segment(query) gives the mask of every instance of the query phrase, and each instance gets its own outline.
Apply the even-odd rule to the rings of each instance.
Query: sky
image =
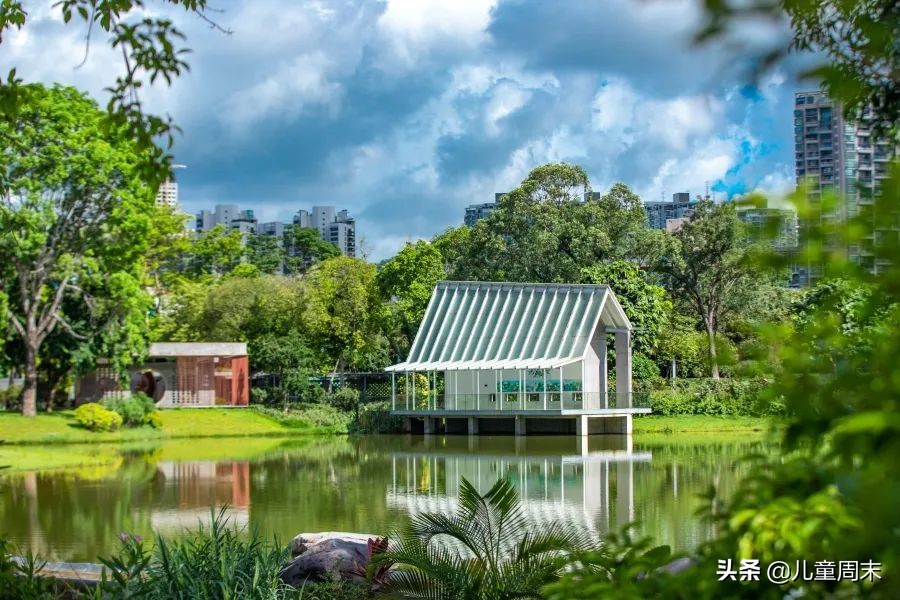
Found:
[[[364,253],[373,261],[389,257],[404,244],[461,224],[465,205],[493,201],[494,193],[511,190],[537,165],[561,160],[585,166],[595,191],[604,191],[621,180],[650,202],[685,190],[698,195],[709,185],[719,200],[758,189],[778,198],[793,185],[792,93],[811,86],[797,84],[795,64],[784,64],[751,84],[750,70],[761,50],[786,39],[787,29],[779,23],[743,23],[725,40],[700,47],[690,43],[702,20],[696,0],[376,0],[248,1],[211,0],[210,18],[230,33],[220,32],[190,13],[148,1],[149,13],[167,15],[186,34],[191,70],[170,86],[156,85],[143,95],[150,110],[172,116],[182,130],[175,147],[181,206],[190,213],[225,202],[253,209],[260,221],[290,221],[296,210],[322,204],[348,209],[357,219],[357,235]],[[121,59],[95,37],[85,61],[85,26],[65,25],[51,2],[30,2],[27,27],[4,37],[0,53],[0,73],[14,65],[23,80],[72,84],[106,103],[104,91],[121,69]]]

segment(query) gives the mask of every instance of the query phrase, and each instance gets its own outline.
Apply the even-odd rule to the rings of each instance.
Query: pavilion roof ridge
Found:
[[[545,369],[558,367],[582,358],[597,328],[632,329],[629,321],[608,285],[506,282],[458,282],[441,280],[437,282],[406,361],[389,367],[387,371],[517,368]]]

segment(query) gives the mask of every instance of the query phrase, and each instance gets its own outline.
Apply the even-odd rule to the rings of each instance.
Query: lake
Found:
[[[420,511],[453,511],[460,477],[466,477],[484,492],[500,477],[509,478],[520,491],[529,517],[536,520],[560,519],[585,526],[599,538],[629,522],[638,522],[640,531],[679,550],[690,549],[711,536],[713,527],[695,514],[704,504],[701,495],[715,485],[717,499],[726,499],[749,467],[740,458],[752,452],[763,451],[769,446],[759,434],[596,436],[588,437],[390,436],[208,439],[175,441],[156,446],[123,446],[116,460],[108,465],[47,473],[12,473],[0,477],[0,534],[49,560],[92,561],[117,549],[119,532],[175,535],[208,520],[211,507],[223,507],[233,523],[256,528],[285,542],[300,532],[333,531],[385,533]]]

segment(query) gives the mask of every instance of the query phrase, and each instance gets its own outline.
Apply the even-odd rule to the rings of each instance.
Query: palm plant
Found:
[[[396,534],[388,550],[373,557],[372,568],[390,564],[395,567],[389,579],[391,588],[410,597],[434,599],[503,599],[540,597],[541,586],[556,580],[577,553],[591,546],[590,538],[583,529],[559,521],[538,527],[528,521],[517,492],[509,480],[501,479],[483,496],[470,482],[462,477],[457,514],[424,513],[417,516],[403,529]]]

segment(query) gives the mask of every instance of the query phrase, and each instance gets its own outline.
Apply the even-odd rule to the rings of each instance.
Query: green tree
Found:
[[[172,157],[168,152],[172,146],[177,128],[170,118],[145,113],[139,91],[160,79],[169,83],[189,67],[183,58],[189,50],[179,44],[185,37],[168,18],[149,13],[139,19],[129,18],[146,6],[143,0],[98,1],[94,0],[62,0],[51,4],[60,9],[65,23],[82,22],[86,29],[85,61],[92,39],[97,40],[99,31],[107,35],[108,43],[121,54],[123,71],[107,88],[109,99],[104,119],[106,126],[119,132],[134,144],[138,161],[135,167],[154,190],[171,172]],[[11,68],[4,81],[0,78],[0,118],[15,122],[31,94],[26,86],[16,75],[16,68]],[[23,0],[3,0],[0,4],[0,43],[6,40],[4,33],[13,28],[20,30],[27,27],[29,12]],[[216,24],[207,16],[207,0],[166,0],[170,4],[180,6],[217,28]],[[119,74],[118,68],[110,70]]]
[[[714,380],[719,378],[719,364],[716,345],[720,323],[727,314],[736,308],[732,295],[753,283],[761,276],[748,259],[750,248],[733,204],[716,205],[706,200],[697,206],[693,218],[669,239],[666,255],[656,265],[672,293],[689,307],[702,324],[707,335],[711,376]]]
[[[319,232],[316,228],[306,228],[293,225],[285,227],[283,237],[285,273],[295,275],[305,273],[314,264],[320,261],[339,256],[341,252],[335,245],[321,239]]]
[[[105,128],[105,115],[85,96],[70,88],[49,89],[33,85],[19,88],[20,101],[16,122],[0,121],[0,193],[0,250],[11,276],[3,282],[9,299],[6,318],[15,338],[22,344],[24,377],[23,414],[35,415],[39,360],[44,341],[59,327],[80,340],[100,332],[105,351],[140,352],[150,296],[143,290],[148,242],[153,236],[154,192],[140,180],[141,151],[121,130]],[[77,331],[71,320],[81,314],[90,314],[91,333]],[[82,309],[65,314],[64,304],[79,302]]]
[[[380,314],[382,305],[376,284],[376,267],[362,260],[343,256],[322,261],[311,269],[304,281],[303,307],[303,323],[309,332],[312,348],[332,363],[326,367],[338,371],[346,368],[360,370],[383,368],[387,364],[386,341],[379,330],[384,317]]]
[[[222,275],[230,272],[239,264],[244,253],[242,236],[239,231],[227,229],[224,225],[219,224],[197,236],[193,241],[184,259],[187,271],[194,276],[213,275]]]
[[[579,280],[581,269],[606,260],[630,258],[637,233],[647,228],[646,216],[639,198],[623,184],[617,184],[607,193],[602,195],[592,194],[584,169],[563,163],[546,165],[534,169],[520,186],[503,196],[496,211],[472,227],[463,255],[450,275],[454,279],[548,282],[571,282]]]
[[[431,244],[439,251],[442,258],[445,273],[451,275],[463,272],[461,263],[465,258],[468,246],[469,247],[472,228],[464,225],[459,227],[449,228],[431,240]]]
[[[248,263],[256,267],[260,273],[267,274],[273,274],[281,270],[284,258],[284,251],[280,240],[273,236],[265,235],[249,235],[246,241],[246,250],[245,252]]]
[[[419,241],[414,244],[408,243],[393,257],[382,264],[377,274],[376,281],[383,300],[388,303],[390,313],[388,330],[396,329],[399,335],[394,337],[394,353],[399,356],[407,352],[423,317],[436,282],[444,278],[443,258],[435,246],[425,241]]]
[[[707,339],[705,334],[697,330],[695,318],[673,313],[657,339],[655,357],[661,370],[666,370],[671,378],[671,367],[674,360],[676,368],[676,377],[689,378],[702,377],[706,371],[708,361],[705,357],[708,353]]]
[[[638,266],[630,262],[618,260],[608,263],[602,263],[582,270],[582,282],[586,283],[607,285],[612,289],[634,328],[633,337],[635,350],[650,355],[655,349],[658,337],[669,321],[672,307],[664,288],[648,282]]]
[[[275,376],[274,401],[282,403],[286,412],[291,395],[302,395],[310,385],[309,378],[315,371],[315,357],[307,345],[305,339],[296,331],[292,331],[285,335],[271,334],[264,334],[251,341],[248,351],[253,358],[253,370]]]

